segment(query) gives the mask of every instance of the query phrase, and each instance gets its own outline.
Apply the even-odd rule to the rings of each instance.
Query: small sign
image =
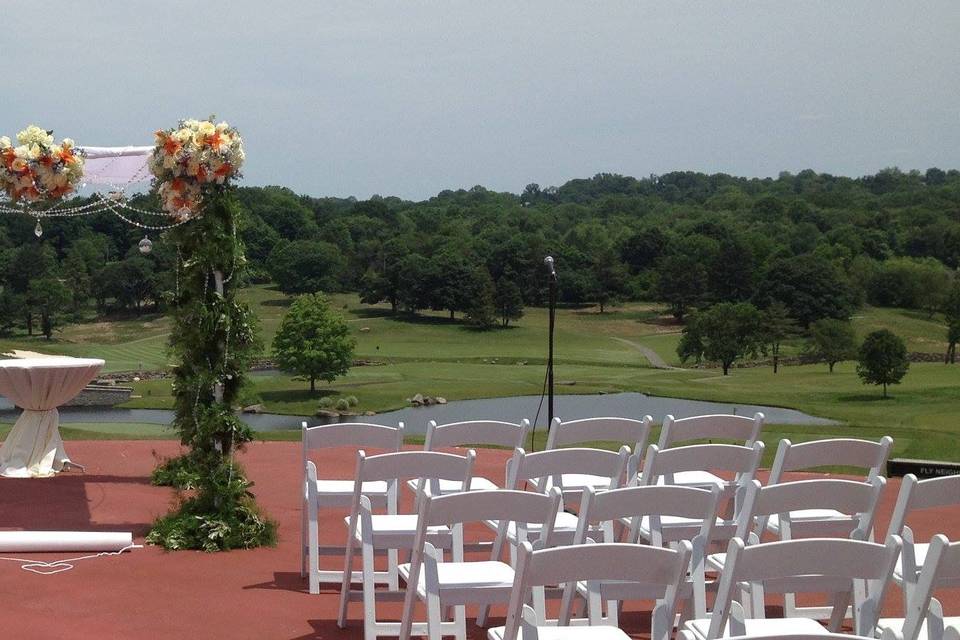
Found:
[[[960,475],[960,463],[955,462],[924,460],[896,458],[888,461],[887,466],[887,477],[901,477],[907,474],[914,474],[917,478],[921,479],[955,475]]]

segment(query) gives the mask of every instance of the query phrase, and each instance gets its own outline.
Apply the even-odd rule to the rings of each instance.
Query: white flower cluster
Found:
[[[56,201],[74,191],[83,174],[83,157],[69,137],[56,144],[52,133],[33,124],[16,135],[18,144],[14,146],[9,137],[0,136],[0,186],[13,201]]]
[[[184,120],[177,128],[157,131],[155,147],[148,164],[159,184],[158,191],[164,208],[179,222],[199,215],[203,188],[208,185],[224,185],[237,176],[245,158],[241,136],[225,122],[215,124],[210,121]]]

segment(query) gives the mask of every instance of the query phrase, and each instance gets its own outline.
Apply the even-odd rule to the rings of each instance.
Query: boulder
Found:
[[[417,393],[409,400],[413,406],[424,406],[424,397],[421,393]]]
[[[259,414],[264,413],[265,409],[263,405],[259,403],[243,407],[242,412],[248,414]]]
[[[361,332],[366,333],[370,331],[370,327],[362,327],[358,330]]]
[[[368,417],[377,415],[376,412],[372,411],[365,411],[363,414],[363,415]]]
[[[318,409],[315,413],[315,417],[337,420],[340,414],[336,411],[327,409]]]
[[[447,404],[447,399],[439,396],[435,398],[436,404],[443,405]]]

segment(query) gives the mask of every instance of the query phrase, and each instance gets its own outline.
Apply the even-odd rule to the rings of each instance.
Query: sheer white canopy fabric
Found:
[[[74,398],[99,372],[104,364],[104,360],[62,357],[0,360],[0,393],[23,410],[0,449],[0,475],[8,477],[48,477],[63,469],[64,464],[69,462],[59,431],[59,414],[57,407]]]
[[[145,181],[151,179],[151,174],[146,164],[154,146],[103,147],[79,146],[85,154],[83,181],[90,185],[103,185],[122,188],[127,185]]]

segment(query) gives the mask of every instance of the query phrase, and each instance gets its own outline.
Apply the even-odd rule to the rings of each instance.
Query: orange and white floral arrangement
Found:
[[[176,221],[182,222],[201,215],[201,205],[205,191],[226,185],[237,176],[245,158],[242,139],[239,133],[225,122],[214,124],[212,120],[183,120],[176,128],[156,131],[155,147],[149,161],[151,171],[155,177],[162,206]]]
[[[9,137],[0,136],[0,187],[14,203],[22,201],[33,203],[41,201],[54,202],[75,191],[82,178],[84,163],[82,153],[74,147],[73,141],[67,138],[56,144],[52,133],[35,125],[31,125],[16,135],[18,145],[14,146]]]

